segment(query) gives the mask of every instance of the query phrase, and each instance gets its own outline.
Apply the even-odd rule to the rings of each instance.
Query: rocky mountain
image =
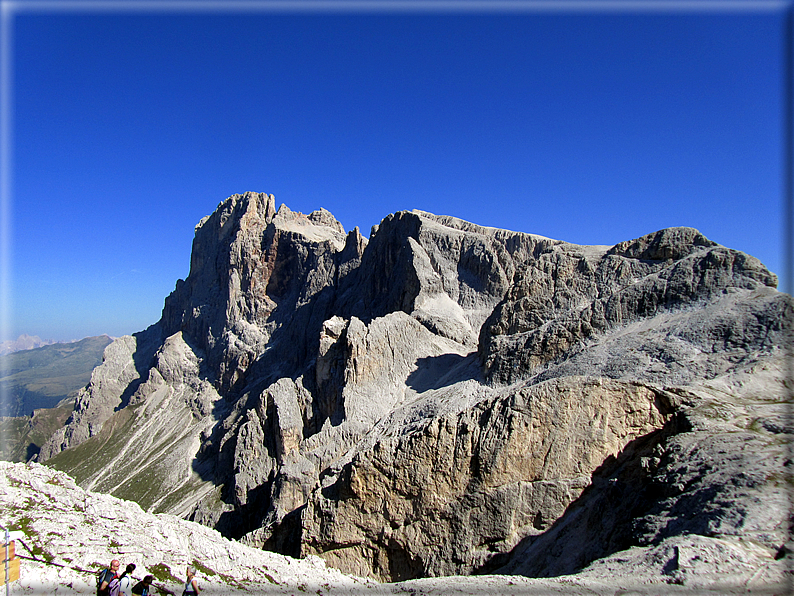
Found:
[[[0,356],[9,354],[20,351],[29,350],[56,343],[54,340],[43,340],[37,335],[31,336],[27,334],[22,334],[15,340],[7,340],[0,343]]]
[[[154,586],[162,593],[182,594],[185,569],[189,564],[198,570],[200,587],[208,593],[240,594],[244,593],[293,594],[298,589],[316,591],[333,589],[333,594],[358,594],[375,584],[371,581],[345,576],[336,570],[327,569],[322,559],[315,557],[300,561],[248,547],[225,539],[218,532],[201,525],[171,516],[147,514],[136,504],[107,495],[88,492],[78,487],[68,475],[36,464],[29,465],[0,462],[0,512],[12,531],[21,532],[23,537],[15,540],[15,551],[20,560],[20,580],[11,584],[13,594],[96,594],[96,574],[115,558],[120,560],[123,568],[130,563],[137,565],[133,577],[138,581],[148,574],[155,576]]]
[[[450,217],[415,211],[388,215],[365,239],[357,228],[348,233],[325,209],[304,215],[276,205],[273,195],[249,193],[230,197],[197,225],[189,274],[166,300],[161,320],[144,331],[109,344],[67,423],[43,446],[38,459],[73,476],[81,487],[136,501],[147,511],[170,513],[202,523],[248,545],[296,556],[318,555],[343,572],[387,581],[493,572],[555,577],[607,564],[615,575],[621,553],[643,553],[658,579],[681,584],[730,568],[743,581],[758,580],[787,561],[790,514],[790,353],[794,301],[776,290],[777,279],[756,258],[716,244],[691,228],[666,229],[611,246],[579,246],[534,235],[482,227]]]

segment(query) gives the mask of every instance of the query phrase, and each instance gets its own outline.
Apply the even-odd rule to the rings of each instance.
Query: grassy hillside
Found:
[[[0,459],[14,462],[27,461],[39,451],[41,446],[53,433],[64,424],[72,412],[76,393],[89,382],[92,370],[101,363],[104,349],[112,340],[107,336],[98,336],[67,344],[55,344],[0,356],[0,395],[5,396],[0,406]]]
[[[0,418],[0,459],[13,462],[25,462],[38,453],[42,444],[59,428],[63,426],[73,410],[74,400],[66,400],[56,408],[42,409],[36,410],[33,416],[28,416]]]
[[[74,397],[77,391],[89,382],[92,370],[102,362],[102,356],[105,348],[112,340],[107,336],[89,337],[80,341],[66,344],[54,344],[38,348],[0,356],[0,393],[7,398],[0,405],[0,416],[6,417],[31,416],[34,410],[44,408],[53,408],[62,401]]]

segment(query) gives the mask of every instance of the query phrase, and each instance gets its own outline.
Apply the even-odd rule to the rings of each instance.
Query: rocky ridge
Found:
[[[250,193],[231,196],[197,226],[189,275],[166,300],[162,319],[147,330],[112,343],[65,427],[43,448],[39,459],[71,473],[81,486],[135,500],[145,509],[187,516],[248,544],[296,556],[319,555],[345,572],[387,580],[494,571],[548,576],[573,573],[633,548],[654,549],[691,535],[687,553],[723,552],[710,540],[725,541],[749,557],[782,558],[788,536],[789,421],[786,351],[792,340],[792,298],[775,290],[777,279],[755,258],[713,243],[691,228],[671,228],[609,247],[575,245],[538,236],[489,228],[419,211],[391,214],[365,239],[357,229],[349,233],[324,209],[305,215],[276,207],[273,195]],[[693,581],[681,565],[666,559],[661,566],[666,581]]]

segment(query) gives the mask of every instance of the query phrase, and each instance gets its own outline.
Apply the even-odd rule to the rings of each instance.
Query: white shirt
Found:
[[[120,581],[120,594],[124,596],[133,596],[131,591],[133,584],[133,578],[129,576],[123,576]]]

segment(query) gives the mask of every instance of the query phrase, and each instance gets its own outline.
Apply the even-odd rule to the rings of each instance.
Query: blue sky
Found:
[[[159,5],[65,4],[6,3],[6,66],[10,65],[10,140],[6,149],[10,186],[5,198],[5,339],[26,333],[60,341],[105,333],[116,336],[141,330],[159,319],[164,299],[188,272],[194,225],[231,194],[252,190],[275,194],[277,203],[305,213],[324,206],[349,230],[358,225],[365,234],[387,214],[413,208],[583,244],[612,244],[671,226],[692,226],[719,243],[753,254],[779,275],[783,270],[782,123],[782,28],[785,3],[718,3],[703,11],[709,0],[640,11],[637,3],[596,2],[590,10],[549,8],[548,3],[514,2],[495,9],[483,4],[414,4],[415,11],[362,5],[251,4],[236,12],[223,11],[222,4]]]

